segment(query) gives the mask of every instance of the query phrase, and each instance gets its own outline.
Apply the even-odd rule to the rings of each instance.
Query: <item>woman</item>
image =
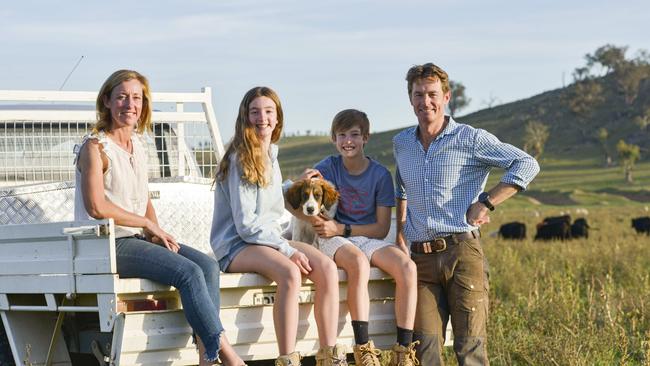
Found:
[[[280,219],[284,211],[284,202],[281,185],[281,175],[277,159],[278,148],[275,144],[281,136],[283,121],[283,113],[279,98],[274,91],[266,87],[256,87],[247,92],[241,102],[235,128],[235,135],[222,160],[217,173],[211,244],[222,269],[228,272],[256,272],[276,282],[277,286],[273,314],[277,341],[280,355],[276,361],[276,366],[299,365],[300,356],[295,347],[298,324],[299,292],[303,275],[312,280],[316,288],[314,310],[321,348],[316,355],[317,366],[346,365],[344,346],[336,344],[339,302],[337,269],[335,263],[310,245],[305,243],[285,240],[281,235]]]
[[[159,227],[156,215],[148,194],[147,154],[141,134],[151,129],[152,108],[148,80],[136,71],[120,70],[112,74],[104,83],[97,97],[96,106],[98,119],[91,132],[76,149],[76,180],[75,219],[80,220],[113,218],[115,224],[117,273],[124,278],[136,277],[148,279],[176,287],[179,291],[186,318],[196,334],[199,351],[199,365],[212,365],[220,355],[225,365],[239,366],[244,364],[226,340],[219,317],[219,264],[204,253],[179,243],[169,234]]]

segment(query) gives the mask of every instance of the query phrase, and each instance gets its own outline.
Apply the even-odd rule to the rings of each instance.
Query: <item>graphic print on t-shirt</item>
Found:
[[[368,191],[349,186],[345,187],[340,187],[339,192],[341,196],[339,202],[338,210],[342,213],[349,216],[358,215],[362,215],[368,212],[367,198],[369,195]]]

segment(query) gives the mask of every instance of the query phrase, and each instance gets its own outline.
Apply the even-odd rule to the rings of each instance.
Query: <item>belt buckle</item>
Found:
[[[435,250],[435,252],[441,252],[445,250],[446,250],[447,246],[446,240],[443,238],[438,238],[434,239],[434,241],[437,245],[437,243],[442,243],[442,245],[440,249]]]

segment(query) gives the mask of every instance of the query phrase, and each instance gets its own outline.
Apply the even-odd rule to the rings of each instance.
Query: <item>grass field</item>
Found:
[[[488,352],[491,365],[650,365],[650,236],[637,235],[630,226],[630,216],[646,212],[640,205],[630,205],[626,207],[589,209],[586,216],[592,228],[589,238],[562,242],[534,242],[534,224],[540,220],[534,211],[509,207],[507,202],[482,231],[486,234],[482,242],[490,265],[490,314],[488,326]],[[494,233],[502,223],[516,220],[526,222],[529,232],[527,241],[508,241],[495,237]],[[452,348],[446,347],[445,356],[448,365],[457,365]],[[538,212],[541,216],[556,214],[556,208],[543,206]],[[565,210],[577,217],[574,206]]]
[[[560,242],[506,241],[489,236],[483,240],[491,271],[489,342],[490,361],[496,365],[517,365],[521,364],[544,365],[650,365],[650,247],[650,237],[636,234],[630,226],[630,218],[633,212],[641,212],[642,208],[621,207],[591,209],[587,217],[593,228],[588,239]],[[485,229],[496,230],[501,223],[515,219],[526,222],[531,236],[530,227],[539,219],[529,212],[515,209],[507,211]],[[542,215],[555,213],[551,211],[541,211]]]

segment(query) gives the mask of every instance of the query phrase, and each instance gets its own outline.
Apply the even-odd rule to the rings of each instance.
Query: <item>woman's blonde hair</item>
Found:
[[[136,71],[130,70],[118,70],[109,76],[102,86],[98,94],[96,101],[97,122],[92,126],[92,133],[96,134],[100,132],[105,132],[110,129],[112,122],[111,110],[105,104],[105,99],[110,99],[112,91],[123,82],[136,79],[142,84],[143,98],[143,103],[140,118],[137,126],[136,131],[141,134],[147,130],[151,130],[151,118],[152,114],[151,97],[149,83],[146,77]]]
[[[255,87],[250,90],[244,95],[239,108],[239,113],[236,121],[234,138],[231,140],[217,171],[217,180],[223,180],[227,177],[230,166],[230,158],[233,153],[237,154],[238,160],[242,170],[242,179],[251,184],[264,187],[270,183],[269,178],[269,174],[267,174],[268,164],[267,152],[261,150],[261,144],[257,136],[255,128],[250,122],[248,117],[249,115],[250,104],[258,97],[268,97],[276,104],[277,124],[272,132],[271,143],[275,143],[280,139],[283,126],[283,113],[280,100],[276,92],[267,87]]]

